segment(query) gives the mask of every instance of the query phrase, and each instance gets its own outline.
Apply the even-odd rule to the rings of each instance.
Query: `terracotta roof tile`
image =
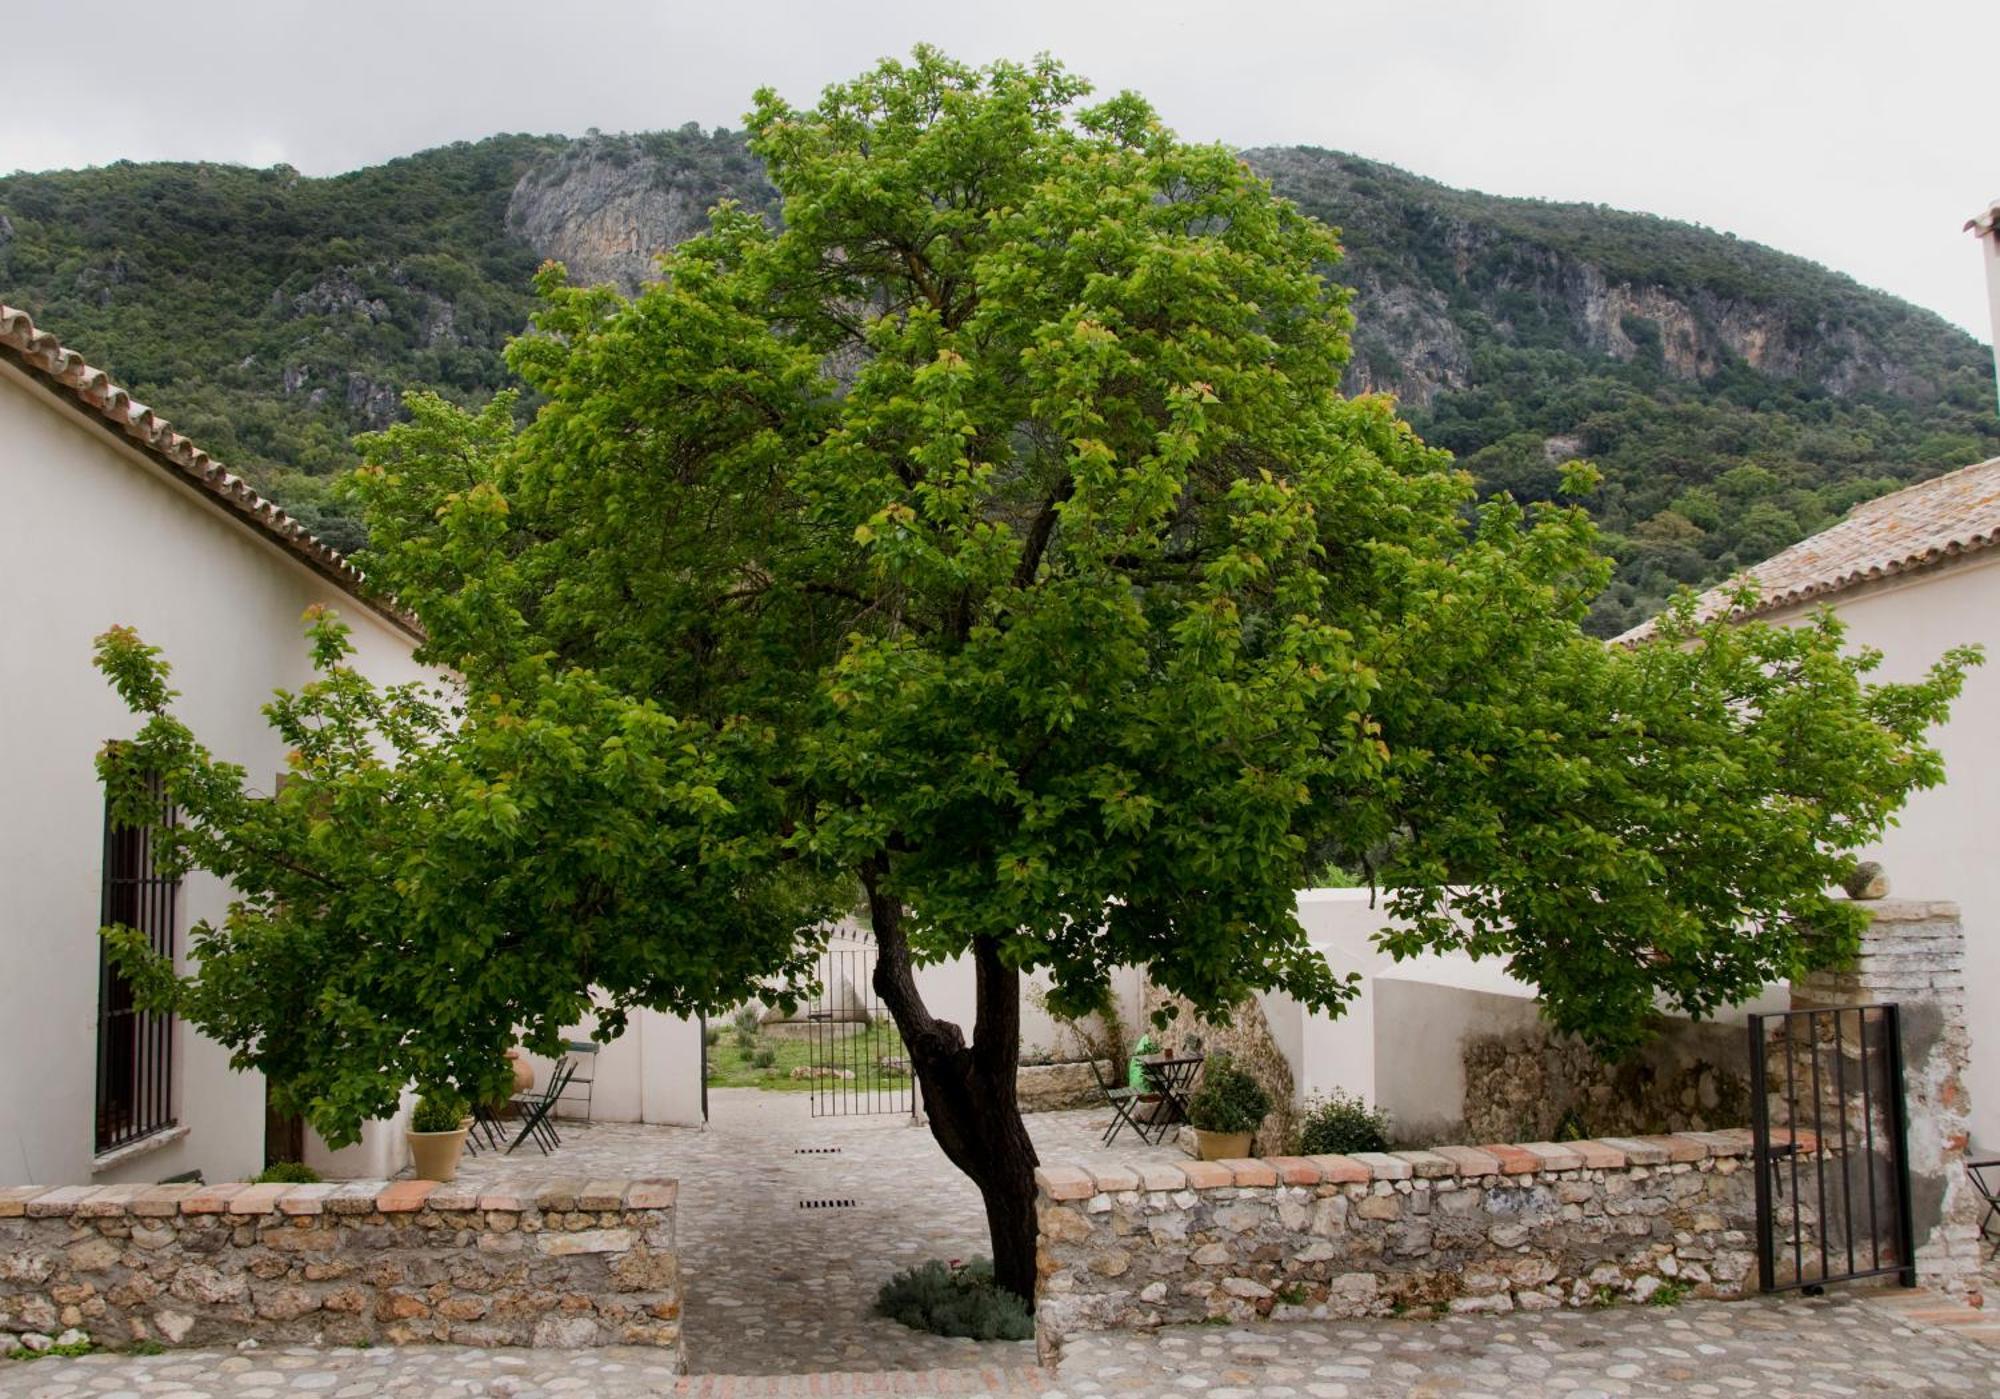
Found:
[[[1760,596],[1752,607],[1735,609],[1731,615],[1739,619],[1760,615],[2000,544],[2000,459],[1995,457],[1856,506],[1841,522],[1798,543],[1738,575],[1757,584]],[[1716,588],[1702,595],[1698,605],[1701,616],[1712,617],[1729,607],[1728,589]],[[1616,638],[1621,644],[1642,640],[1655,629],[1650,620]]]
[[[169,423],[48,332],[37,328],[27,312],[0,302],[0,355],[72,403],[79,411],[116,431],[178,479],[192,486],[253,530],[278,544],[345,592],[414,635],[421,635],[416,623],[390,601],[370,591],[362,573],[340,553],[316,539],[301,524],[172,427]]]

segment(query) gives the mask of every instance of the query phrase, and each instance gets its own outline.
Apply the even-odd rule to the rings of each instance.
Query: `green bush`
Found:
[[[1019,1297],[997,1286],[988,1259],[977,1258],[957,1269],[935,1259],[895,1275],[878,1293],[876,1313],[916,1329],[943,1336],[966,1337],[977,1340],[1027,1340],[1034,1336],[1034,1322],[1028,1305]]]
[[[761,1024],[761,1012],[753,1005],[747,1005],[737,1009],[732,1018],[732,1024],[738,1037],[756,1038]]]
[[[292,1161],[280,1161],[269,1165],[252,1179],[253,1183],[307,1184],[320,1182],[323,1178],[316,1170],[300,1162]]]
[[[1300,1128],[1300,1150],[1305,1155],[1334,1154],[1387,1150],[1389,1122],[1386,1112],[1379,1108],[1371,1108],[1359,1097],[1340,1091],[1308,1103]]]
[[[776,1063],[776,1051],[769,1047],[762,1047],[755,1050],[751,1057],[752,1066],[762,1069],[766,1069],[774,1067]]]
[[[1222,1133],[1253,1132],[1271,1108],[1269,1095],[1253,1077],[1237,1067],[1228,1054],[1219,1054],[1209,1059],[1203,1070],[1200,1086],[1189,1101],[1188,1120],[1198,1130]]]
[[[419,1097],[412,1114],[410,1130],[421,1133],[454,1131],[458,1129],[467,1113],[464,1101],[448,1091],[434,1090]]]

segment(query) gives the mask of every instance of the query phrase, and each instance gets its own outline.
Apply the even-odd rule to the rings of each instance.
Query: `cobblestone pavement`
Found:
[[[893,1273],[930,1258],[965,1258],[989,1251],[978,1191],[944,1157],[926,1129],[899,1115],[813,1118],[808,1095],[725,1088],[710,1092],[710,1126],[701,1130],[604,1123],[562,1128],[562,1147],[545,1158],[528,1145],[509,1158],[487,1153],[465,1161],[459,1178],[472,1182],[535,1182],[560,1177],[672,1177],[681,1181],[677,1235],[686,1285],[684,1329],[690,1370],[746,1374],[1033,1364],[1031,1344],[985,1344],[924,1334],[870,1314],[876,1292]],[[1109,1112],[1032,1113],[1026,1120],[1045,1160],[1103,1163],[1178,1158],[1177,1146],[1146,1147],[1127,1131],[1109,1151],[1098,1145]],[[830,1207],[802,1207],[800,1201],[846,1201]]]
[[[648,1351],[486,1351],[447,1347],[359,1350],[295,1348],[38,1361],[0,1366],[0,1395],[61,1399],[174,1393],[189,1399],[276,1399],[280,1396],[466,1395],[557,1396],[761,1396],[886,1394],[952,1396],[1044,1395],[1046,1399],[1205,1395],[1213,1399],[1372,1399],[1376,1396],[1477,1399],[1481,1396],[1561,1396],[1566,1399],[1658,1394],[1782,1398],[1833,1395],[2000,1395],[2000,1350],[1914,1320],[1920,1309],[1892,1306],[1851,1291],[1834,1298],[1773,1300],[1366,1323],[1173,1328],[1150,1336],[1123,1334],[1074,1340],[1053,1376],[1029,1368],[763,1376],[670,1375]]]

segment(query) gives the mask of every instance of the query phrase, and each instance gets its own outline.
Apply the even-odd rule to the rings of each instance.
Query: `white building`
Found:
[[[241,1178],[266,1164],[263,1078],[230,1070],[225,1049],[182,1026],[134,1013],[102,959],[97,929],[108,910],[145,928],[184,958],[191,924],[223,913],[226,887],[204,875],[166,889],[148,881],[144,846],[109,832],[92,757],[106,741],[133,733],[137,724],[92,665],[93,639],[112,624],[129,624],[172,661],[181,714],[217,754],[273,781],[284,765],[282,747],[258,711],[276,687],[295,687],[311,677],[299,619],[310,603],[332,604],[352,627],[358,667],[380,683],[419,678],[409,625],[367,599],[356,570],[16,310],[0,304],[0,625],[0,1147],[0,1182],[79,1184],[154,1181],[197,1170],[211,1180]],[[383,1124],[345,1162],[358,1171],[392,1168],[399,1135]]]
[[[1973,642],[1985,646],[1989,663],[1972,671],[1948,722],[1932,739],[1945,759],[1945,785],[1914,796],[1881,846],[1862,853],[1882,862],[1897,896],[1958,901],[1962,908],[1967,944],[1968,1018],[1973,1034],[1968,1082],[1975,1142],[2000,1145],[2000,1033],[1991,1017],[2000,1017],[2000,781],[2000,597],[2000,457],[1862,504],[1838,524],[1787,549],[1746,572],[1760,586],[1759,604],[1745,616],[1793,624],[1828,606],[1847,624],[1849,645],[1879,649],[1885,658],[1873,680],[1916,680],[1947,648]],[[1719,592],[1703,599],[1713,609],[1724,605]],[[1650,623],[1620,640],[1644,635]]]

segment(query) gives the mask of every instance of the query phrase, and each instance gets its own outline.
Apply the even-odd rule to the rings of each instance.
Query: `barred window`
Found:
[[[175,1028],[172,1016],[145,1011],[135,1006],[132,988],[99,941],[100,976],[95,1144],[99,1155],[175,1125],[173,1070]],[[155,952],[170,958],[174,955],[178,881],[163,877],[156,868],[153,827],[118,825],[107,800],[100,924],[129,926],[143,934]],[[160,826],[172,828],[178,816],[156,778],[152,783]]]

